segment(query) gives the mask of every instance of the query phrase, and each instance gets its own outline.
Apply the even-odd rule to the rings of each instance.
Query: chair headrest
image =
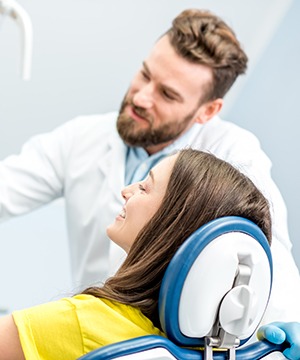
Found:
[[[159,309],[160,321],[163,329],[171,340],[182,346],[203,346],[205,337],[218,335],[221,331],[227,335],[238,339],[241,345],[247,341],[255,331],[261,320],[267,306],[271,290],[272,280],[272,259],[269,245],[265,236],[258,226],[246,219],[238,217],[224,217],[212,221],[201,227],[186,240],[173,257],[167,269],[162,282],[159,298]]]

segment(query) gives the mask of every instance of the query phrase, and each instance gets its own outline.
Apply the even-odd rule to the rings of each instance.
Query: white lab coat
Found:
[[[124,254],[107,238],[105,230],[107,225],[111,223],[122,207],[123,202],[120,192],[124,185],[126,147],[117,134],[115,124],[117,113],[78,117],[57,128],[53,132],[36,136],[24,145],[21,154],[8,157],[0,163],[0,218],[4,219],[28,212],[59,197],[65,198],[74,285],[86,286],[103,281],[115,268]],[[233,164],[252,178],[269,199],[275,211],[273,215],[274,271],[273,293],[266,321],[275,320],[300,320],[300,282],[298,270],[291,255],[287,228],[286,209],[281,196],[270,175],[271,162],[261,149],[257,138],[249,132],[233,124],[216,117],[204,125],[196,125],[189,146],[208,151]]]

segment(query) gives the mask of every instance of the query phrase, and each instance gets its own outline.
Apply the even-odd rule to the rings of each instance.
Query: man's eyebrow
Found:
[[[162,89],[171,93],[177,101],[181,102],[185,101],[184,100],[180,93],[178,92],[174,89],[164,84],[160,84],[160,86]],[[142,62],[144,68],[147,73],[147,74],[151,75],[151,72],[148,66],[144,60],[143,63]]]
[[[142,62],[144,68],[147,72],[147,73],[151,74],[150,70],[145,61],[143,61],[143,64]]]

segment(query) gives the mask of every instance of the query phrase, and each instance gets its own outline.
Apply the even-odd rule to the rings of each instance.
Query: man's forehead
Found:
[[[191,96],[191,93],[197,92],[199,94],[203,88],[205,86],[212,81],[213,77],[212,69],[204,65],[191,62],[179,55],[171,45],[167,35],[158,40],[147,58],[145,59],[143,67],[152,77],[163,85],[171,88],[182,95],[187,92],[187,96]]]

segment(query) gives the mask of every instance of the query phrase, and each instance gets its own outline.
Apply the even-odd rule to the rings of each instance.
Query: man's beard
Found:
[[[170,123],[161,123],[158,127],[154,128],[154,122],[152,116],[148,114],[146,110],[140,107],[134,105],[131,99],[127,99],[126,95],[120,107],[119,115],[117,121],[117,129],[120,136],[127,145],[145,148],[160,144],[167,143],[176,139],[186,130],[192,119],[195,113],[195,111],[189,114],[183,120],[175,120]],[[139,129],[139,124],[129,116],[125,114],[124,110],[127,105],[130,105],[136,113],[150,123],[148,128]]]

